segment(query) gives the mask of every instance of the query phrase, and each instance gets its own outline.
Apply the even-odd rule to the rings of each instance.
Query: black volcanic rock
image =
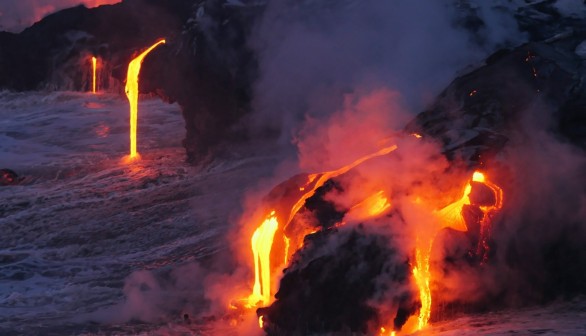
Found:
[[[304,248],[296,254],[290,267],[285,270],[275,301],[270,307],[259,309],[257,313],[263,317],[265,329],[268,335],[301,335],[327,333],[356,333],[369,334],[379,330],[382,325],[388,326],[395,317],[398,329],[405,322],[407,317],[415,313],[418,308],[418,297],[410,283],[411,273],[407,258],[394,249],[389,238],[367,233],[362,227],[350,230],[326,230],[307,237]],[[380,316],[381,308],[375,305],[385,305],[389,311],[394,311],[394,316]]]
[[[487,158],[504,149],[509,131],[517,127],[524,112],[541,102],[553,110],[552,114],[557,122],[556,131],[580,146],[586,146],[586,133],[581,131],[586,128],[583,96],[586,73],[583,60],[574,53],[576,46],[585,39],[586,35],[577,35],[551,42],[538,42],[526,44],[512,50],[502,50],[488,58],[485,66],[457,78],[443,91],[431,107],[417,116],[405,129],[409,132],[417,132],[434,138],[442,142],[445,155],[451,159],[461,159],[473,166],[480,164]]]
[[[119,4],[90,9],[80,6],[64,10],[50,15],[19,34],[4,33],[0,34],[0,87],[20,91],[47,88],[74,90],[83,90],[87,84],[80,81],[79,73],[84,71],[83,62],[92,55],[102,57],[111,68],[124,67],[124,74],[128,62],[134,52],[147,46],[160,37],[172,38],[180,33],[183,22],[187,19],[188,7],[186,1],[127,0]],[[67,78],[68,82],[57,80]]]

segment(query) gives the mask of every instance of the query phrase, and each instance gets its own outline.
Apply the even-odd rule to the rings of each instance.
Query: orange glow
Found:
[[[371,218],[376,217],[382,214],[391,207],[391,205],[388,200],[388,199],[382,190],[370,196],[361,202],[352,207],[348,213],[345,217],[346,220],[353,221],[358,221],[365,220]]]
[[[97,90],[97,85],[96,87],[97,81],[96,77],[97,67],[97,59],[96,57],[92,57],[92,70],[93,74],[92,79],[92,93],[95,94],[96,94]]]
[[[470,203],[468,196],[471,191],[472,187],[468,182],[464,190],[463,196],[457,201],[448,205],[435,213],[439,219],[441,228],[448,227],[460,231],[467,231],[467,227],[464,219],[462,215],[462,207]]]
[[[262,329],[264,326],[264,321],[263,316],[260,316],[258,320],[259,323],[259,327]]]
[[[301,197],[296,203],[293,207],[291,211],[286,225],[288,225],[291,221],[295,215],[303,205],[307,199],[314,195],[315,191],[330,179],[336,177],[345,173],[359,165],[373,158],[385,155],[391,153],[397,149],[397,145],[394,145],[383,148],[375,153],[368,155],[357,160],[352,163],[334,171],[327,172],[320,174],[309,175],[313,177],[311,181],[315,180],[317,176],[319,176],[312,189]]]
[[[385,327],[381,327],[380,330],[380,336],[396,336],[396,331],[391,331],[387,333],[387,331]]]
[[[421,137],[423,136],[417,133],[412,133],[413,136],[419,139],[423,138]]]
[[[255,268],[255,282],[253,288],[253,292],[248,299],[248,306],[253,307],[257,306],[259,302],[263,305],[267,305],[270,301],[271,297],[271,290],[270,283],[271,279],[270,254],[275,233],[278,228],[279,224],[274,210],[269,216],[255,231],[251,240],[251,244],[253,252]]]
[[[324,185],[324,183],[331,179],[346,173],[352,169],[369,160],[378,157],[389,154],[397,149],[397,145],[392,145],[383,148],[376,152],[358,159],[351,163],[339,169],[319,174],[314,174],[310,175],[308,184],[306,184],[305,189],[309,189],[293,206],[283,230],[287,233],[288,226],[297,213],[302,207],[307,199],[313,196],[318,188]],[[303,239],[295,239],[296,243],[293,247],[293,249],[289,249],[288,256],[290,256],[302,247]],[[300,233],[297,238],[302,238],[313,232],[313,229],[308,229],[304,232]],[[313,182],[313,187],[308,186]]]
[[[130,104],[130,148],[129,161],[131,161],[139,158],[137,150],[137,134],[138,112],[139,82],[139,75],[142,63],[145,57],[155,48],[161,44],[167,43],[164,39],[157,42],[130,62],[128,67],[127,78],[125,89],[126,94]]]

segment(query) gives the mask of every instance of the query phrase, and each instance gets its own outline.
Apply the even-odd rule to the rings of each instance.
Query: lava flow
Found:
[[[502,206],[502,189],[489,181],[481,172],[475,172],[462,190],[461,197],[454,202],[436,210],[416,195],[410,202],[420,208],[422,212],[429,214],[429,222],[414,230],[414,257],[412,261],[412,272],[414,281],[419,291],[419,300],[421,305],[418,316],[412,316],[405,325],[403,331],[412,332],[423,329],[428,325],[431,314],[432,300],[430,285],[433,281],[430,266],[430,258],[435,238],[440,231],[446,228],[464,232],[469,230],[462,212],[465,206],[473,205],[482,210],[480,239],[478,245],[478,250],[484,261],[488,248],[488,234],[490,230],[490,222],[493,216]],[[282,237],[283,243],[280,248],[285,257],[283,266],[287,266],[288,261],[293,254],[303,246],[304,237],[318,230],[314,227],[307,227],[292,220],[310,197],[314,195],[318,189],[331,179],[340,176],[368,160],[391,153],[398,148],[393,145],[361,158],[337,170],[316,174],[306,175],[306,182],[297,189],[301,193],[289,200],[289,205],[280,204],[273,208],[254,232],[251,239],[251,244],[254,260],[254,284],[252,292],[244,302],[246,309],[269,305],[273,302],[271,282],[272,277],[280,271],[279,267],[271,264],[271,255],[276,237]],[[393,203],[382,188],[349,208],[342,221],[335,226],[341,226],[347,222],[363,222],[386,213]],[[470,196],[474,183],[481,184],[493,193],[496,201],[490,205],[474,203]],[[388,330],[382,327],[381,334],[395,334],[397,330]],[[264,324],[263,315],[259,317],[259,326]]]
[[[137,133],[138,111],[139,83],[139,75],[142,63],[145,57],[154,49],[158,46],[167,42],[163,38],[150,47],[129,63],[127,75],[127,80],[125,90],[130,106],[130,152],[128,158],[131,161],[139,158],[139,155],[137,151]]]
[[[257,307],[259,303],[263,306],[270,304],[272,299],[271,292],[271,277],[276,271],[270,268],[270,256],[275,234],[280,227],[274,209],[267,218],[255,231],[251,240],[251,247],[253,252],[255,269],[255,282],[253,288],[253,292],[246,301],[246,308]],[[329,180],[346,172],[370,159],[388,154],[397,149],[397,145],[393,145],[384,148],[374,153],[361,158],[339,169],[323,173],[309,175],[307,184],[299,189],[302,191],[310,190],[303,194],[291,208],[287,221],[281,228],[285,232],[288,226],[297,212],[299,211],[307,199],[314,195],[316,190]],[[284,252],[286,264],[290,255],[291,255],[301,247],[301,239],[312,232],[312,230],[303,232],[297,236],[293,250],[291,250],[291,238],[284,233],[283,234],[286,247]],[[377,206],[381,207],[378,211],[388,208],[385,197],[384,202],[379,205],[380,200],[376,199],[374,201]]]
[[[97,59],[96,57],[92,57],[92,93],[95,94],[96,94],[97,90],[97,80],[96,76],[97,70]]]

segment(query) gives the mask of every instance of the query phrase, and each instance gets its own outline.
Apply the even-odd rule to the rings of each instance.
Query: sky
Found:
[[[88,7],[96,7],[102,5],[119,3],[122,0],[0,0],[0,31],[19,32],[35,23],[47,15],[62,9],[83,4]]]

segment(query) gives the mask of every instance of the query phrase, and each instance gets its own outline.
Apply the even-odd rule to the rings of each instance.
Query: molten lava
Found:
[[[319,176],[310,191],[306,192],[295,204],[292,208],[287,221],[285,225],[285,230],[292,220],[293,218],[301,208],[307,199],[314,195],[316,190],[320,187],[326,182],[331,179],[344,174],[357,166],[371,159],[385,155],[389,154],[397,149],[397,145],[391,145],[383,148],[377,152],[368,155],[356,160],[350,164],[336,170],[314,175]],[[301,246],[297,246],[298,249]]]
[[[142,63],[144,59],[153,49],[162,44],[167,43],[164,39],[157,42],[130,62],[128,68],[126,85],[125,90],[130,106],[130,153],[128,159],[133,160],[139,158],[137,150],[137,133],[138,111],[139,83],[139,75]]]
[[[464,188],[463,195],[460,199],[435,212],[439,225],[436,229],[431,231],[431,237],[428,232],[426,238],[421,237],[417,237],[415,256],[415,265],[413,268],[413,272],[420,295],[421,306],[418,318],[417,330],[421,330],[428,324],[431,313],[431,307],[432,301],[430,285],[431,280],[430,263],[430,258],[433,242],[440,229],[449,228],[460,231],[467,231],[468,229],[464,218],[462,214],[463,206],[471,204],[470,195],[472,188],[471,182],[468,182]],[[477,171],[473,173],[471,181],[481,183],[490,188],[496,198],[496,203],[492,206],[480,206],[484,216],[481,221],[481,236],[478,249],[484,248],[483,262],[486,261],[488,248],[487,236],[489,231],[490,222],[492,215],[502,207],[502,189],[497,186],[486,179],[483,173]]]
[[[246,306],[250,308],[258,306],[259,302],[263,307],[271,303],[271,276],[276,272],[270,268],[270,255],[273,243],[274,237],[279,225],[275,211],[272,211],[268,218],[257,228],[252,237],[251,244],[254,259],[255,281],[252,294],[248,297]],[[304,193],[292,207],[287,221],[283,227],[284,232],[295,215],[301,208],[307,199],[314,195],[316,190],[329,180],[343,174],[370,159],[388,154],[397,149],[397,145],[392,145],[381,149],[377,152],[363,157],[337,170],[332,171],[319,174],[313,174],[309,175],[307,183],[299,191],[308,191]],[[297,244],[291,250],[291,238],[285,235],[283,239],[285,243],[285,264],[287,263],[289,256],[302,247],[302,240],[296,237]],[[373,212],[381,212],[390,206],[383,194],[376,194],[377,198],[372,201],[374,207]],[[309,229],[298,235],[302,238],[309,234],[315,232],[315,229]]]
[[[248,306],[253,307],[257,306],[259,302],[263,305],[270,303],[271,293],[271,287],[270,282],[271,278],[270,257],[274,236],[278,228],[279,224],[274,210],[272,211],[265,221],[257,228],[252,237],[251,244],[253,252],[255,268],[255,282],[253,288],[253,292],[248,299]]]
[[[251,244],[254,260],[255,279],[252,294],[245,300],[247,309],[272,304],[271,285],[272,276],[279,271],[271,268],[271,252],[277,232],[284,242],[280,247],[285,256],[285,265],[293,254],[303,246],[303,238],[317,231],[315,227],[306,227],[297,223],[289,229],[294,217],[310,197],[329,180],[345,173],[368,160],[391,153],[398,147],[394,145],[383,148],[377,152],[363,157],[337,170],[316,174],[308,175],[305,184],[297,188],[302,194],[293,198],[291,209],[286,214],[277,214],[274,209],[257,228],[251,238]],[[428,226],[416,229],[414,256],[412,271],[415,283],[418,288],[421,305],[418,315],[409,320],[405,326],[405,331],[412,332],[423,329],[428,325],[432,306],[430,258],[435,237],[444,227],[460,231],[467,231],[468,227],[462,213],[464,207],[473,203],[470,197],[474,183],[481,184],[493,192],[496,200],[494,205],[476,205],[483,213],[481,220],[481,237],[478,247],[479,255],[484,252],[483,261],[489,248],[487,241],[490,230],[490,223],[494,215],[502,206],[502,189],[489,181],[481,172],[475,172],[464,187],[460,198],[438,210],[433,210],[433,206],[424,203],[420,194],[414,196],[412,203],[429,210],[430,220]],[[381,190],[372,194],[350,208],[340,226],[348,221],[363,221],[381,216],[391,208],[391,203],[385,191]],[[397,334],[394,330],[388,331],[383,326],[380,330],[381,334]],[[258,320],[261,328],[265,325],[262,315]],[[286,218],[285,223],[279,223],[278,218]],[[286,206],[278,211],[286,211],[290,208]]]
[[[433,240],[427,242],[430,246],[420,246],[421,242],[418,240],[416,244],[415,258],[416,266],[413,267],[413,273],[420,295],[421,306],[418,318],[417,330],[422,330],[428,323],[431,313],[431,305],[432,301],[430,285],[431,278],[430,267],[430,257]]]
[[[95,94],[96,94],[97,90],[97,80],[96,76],[97,70],[97,59],[96,57],[92,57],[92,93]]]

